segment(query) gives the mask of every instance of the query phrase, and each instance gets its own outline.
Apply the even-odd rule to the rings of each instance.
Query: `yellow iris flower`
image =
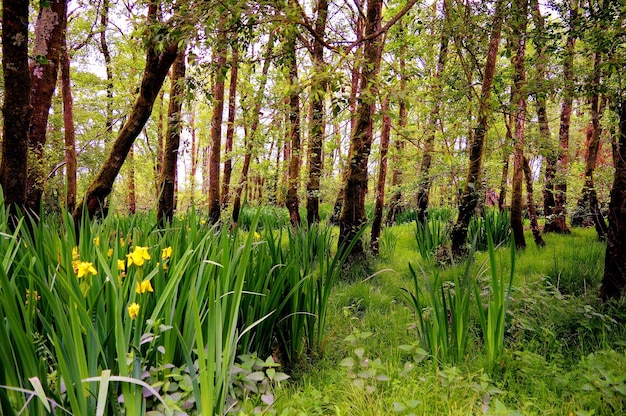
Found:
[[[146,280],[141,282],[142,283],[137,282],[136,287],[136,293],[138,294],[142,294],[146,292],[154,292],[153,288],[151,284],[150,280]]]
[[[127,261],[128,266],[134,264],[139,267],[143,266],[145,260],[150,260],[151,258],[148,252],[148,247],[136,246],[133,252],[127,255],[128,260]]]
[[[97,274],[97,270],[93,267],[93,263],[89,262],[81,262],[79,261],[75,263],[77,277],[80,278],[87,277],[90,275],[95,275]]]
[[[124,260],[119,260],[118,258],[117,263],[117,270],[122,271],[126,270],[125,269],[125,264]]]
[[[128,306],[127,310],[128,310],[129,317],[132,319],[135,319],[138,315],[140,309],[140,305],[134,302],[132,304]]]
[[[171,257],[172,253],[172,247],[170,246],[163,249],[162,250],[161,258],[163,259],[167,259]]]

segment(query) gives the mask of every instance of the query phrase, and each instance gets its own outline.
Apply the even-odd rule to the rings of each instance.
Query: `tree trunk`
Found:
[[[523,169],[526,182],[526,187],[527,207],[530,220],[530,224],[535,244],[540,247],[544,247],[546,244],[542,237],[536,212],[533,193],[533,181],[532,174],[528,160],[525,156],[523,162]]]
[[[597,194],[595,188],[593,175],[597,161],[597,157],[600,146],[600,138],[602,131],[600,123],[605,104],[600,102],[601,62],[602,60],[601,53],[596,52],[594,58],[594,70],[591,82],[591,127],[587,137],[585,165],[585,182],[583,189],[582,197],[578,202],[576,211],[572,217],[572,226],[583,226],[589,223],[595,225],[599,240],[604,241],[606,237],[607,227],[603,216],[598,205]]]
[[[309,176],[307,187],[307,223],[311,224],[319,222],[320,181],[322,172],[323,140],[325,133],[325,95],[327,86],[324,59],[324,47],[320,40],[324,38],[328,11],[328,0],[318,0],[317,7],[317,18],[315,26],[316,39],[314,40],[312,57],[314,69],[314,79],[311,89],[311,107],[312,111],[311,132],[309,143],[309,156],[308,160]]]
[[[300,169],[300,154],[301,150],[300,107],[296,52],[296,28],[293,26],[287,28],[285,44],[285,64],[288,68],[289,80],[289,120],[288,139],[285,141],[291,143],[291,156],[289,162],[288,184],[286,198],[286,206],[289,212],[290,217],[290,221],[293,227],[299,226],[301,221],[299,210],[298,190]]]
[[[561,109],[559,135],[559,149],[557,163],[557,170],[554,193],[555,199],[554,209],[551,217],[547,218],[544,228],[544,232],[552,232],[565,234],[569,234],[570,231],[566,223],[566,207],[567,177],[569,158],[569,137],[570,123],[574,91],[574,79],[573,68],[576,37],[575,32],[575,28],[578,12],[578,0],[573,0],[571,5],[569,27],[566,43],[563,67],[563,77],[564,81],[563,94],[563,100]]]
[[[109,138],[113,128],[113,113],[112,109],[113,99],[113,78],[111,56],[108,45],[106,34],[108,28],[109,16],[109,0],[103,0],[100,18],[100,49],[104,59],[107,83],[106,86],[106,115],[105,128],[106,138]]]
[[[29,153],[30,151],[26,196],[28,208],[34,212],[39,212],[46,176],[44,171],[45,167],[44,150],[46,142],[46,135],[52,98],[57,82],[62,45],[62,35],[66,27],[66,18],[67,0],[53,0],[47,7],[41,6],[35,27],[35,39],[32,53],[35,58],[29,68],[31,76],[31,103],[33,109],[28,139]]]
[[[368,0],[367,11],[365,25],[365,38],[372,37],[363,43],[363,59],[361,65],[360,89],[355,118],[355,127],[351,137],[350,150],[350,156],[345,185],[345,195],[339,222],[340,232],[338,242],[339,247],[345,247],[353,242],[366,221],[365,204],[365,196],[367,189],[367,164],[372,142],[372,119],[378,88],[378,77],[382,48],[382,36],[373,36],[381,30],[382,0]],[[362,254],[363,246],[361,241],[355,241],[349,257]]]
[[[135,169],[134,146],[131,146],[129,153],[129,161],[128,188],[127,203],[128,213],[132,215],[136,213],[136,192]],[[104,209],[104,215],[106,215],[108,211],[108,205]]]
[[[505,120],[506,130],[505,141],[503,145],[503,160],[502,173],[498,198],[498,208],[501,213],[505,210],[506,202],[506,196],[508,185],[508,180],[510,160],[510,153],[509,148],[513,140],[512,134],[510,126],[510,121],[509,116],[505,115]]]
[[[441,41],[437,65],[431,88],[432,92],[433,107],[429,116],[427,137],[424,146],[419,176],[419,184],[417,194],[417,221],[421,224],[426,223],[429,203],[429,195],[432,182],[430,171],[434,151],[435,135],[440,122],[440,112],[443,98],[442,77],[447,57],[448,41],[448,35],[442,27]]]
[[[4,121],[3,125],[2,158],[0,166],[0,182],[4,195],[4,203],[10,210],[12,219],[10,223],[12,227],[17,225],[16,215],[18,209],[23,211],[25,207],[28,149],[28,135],[32,109],[30,102],[30,78],[28,60],[28,26],[29,0],[4,1],[2,12],[2,60],[4,87],[4,100],[2,110]]]
[[[452,251],[455,256],[464,256],[466,252],[466,243],[469,223],[478,202],[478,188],[480,184],[480,175],[482,168],[483,147],[488,128],[488,121],[491,113],[490,106],[491,90],[494,78],[503,18],[503,0],[496,0],[495,9],[486,60],[479,104],[479,118],[470,142],[469,167],[466,181],[460,201],[458,217],[452,232]]]
[[[256,93],[250,126],[245,135],[245,152],[241,175],[239,182],[235,190],[235,195],[233,205],[232,220],[236,228],[241,206],[241,198],[242,192],[248,181],[248,174],[254,142],[253,141],[259,126],[259,117],[263,100],[272,54],[274,42],[274,31],[271,31],[269,37],[262,70],[259,82],[259,88]]]
[[[613,143],[613,159],[615,170],[609,205],[609,227],[608,227],[604,274],[600,291],[600,297],[604,300],[621,298],[626,281],[626,101],[622,101],[619,110],[619,134],[617,141]]]
[[[383,101],[381,109],[383,119],[382,124],[379,167],[377,184],[376,201],[373,220],[372,224],[370,249],[374,254],[378,254],[379,250],[379,239],[381,231],[385,194],[385,185],[387,173],[387,156],[390,138],[391,128],[391,120],[389,114],[389,98],[387,95]]]
[[[160,195],[157,210],[157,219],[161,227],[172,221],[175,208],[174,200],[175,196],[175,188],[177,164],[180,141],[181,129],[181,112],[184,93],[185,63],[185,54],[183,50],[178,56],[173,64],[171,79],[171,87],[167,121],[168,119],[163,165],[160,181]]]
[[[221,142],[224,100],[227,57],[227,42],[226,19],[223,13],[220,19],[217,37],[217,41],[214,52],[215,78],[213,90],[213,109],[211,123],[211,138],[209,172],[208,206],[209,212],[209,221],[212,225],[218,222],[221,214],[220,195],[220,173],[221,151]]]
[[[554,181],[556,174],[556,153],[553,149],[550,129],[547,116],[546,103],[547,99],[546,86],[546,49],[547,35],[545,27],[545,23],[537,0],[531,0],[532,14],[535,27],[535,32],[534,43],[538,53],[536,65],[536,82],[537,86],[536,99],[537,116],[541,141],[547,149],[543,191],[544,211],[544,215],[546,218],[552,215],[555,203],[554,198]]]
[[[73,119],[73,98],[71,89],[70,60],[66,37],[64,32],[62,43],[61,62],[61,85],[62,91],[63,109],[65,156],[66,184],[67,188],[66,201],[66,207],[67,211],[71,212],[75,209],[76,203],[77,181],[77,167],[75,141],[75,131]]]
[[[511,111],[514,128],[513,138],[514,146],[514,160],[513,183],[511,201],[511,227],[517,250],[526,248],[523,226],[523,217],[522,189],[524,162],[524,133],[527,99],[525,65],[528,0],[514,0],[512,6],[512,40],[511,45],[515,52],[513,59],[514,74],[513,79],[513,86],[511,96]]]
[[[393,166],[391,180],[391,186],[393,194],[390,200],[386,221],[387,225],[393,225],[402,210],[402,193],[400,188],[402,181],[402,170],[400,166],[400,156],[403,152],[405,147],[405,141],[402,135],[405,134],[407,121],[406,86],[407,82],[406,69],[405,50],[404,46],[400,53],[399,61],[400,71],[400,93],[398,97],[398,126],[401,133],[396,135],[395,141],[395,151],[392,158]]]
[[[225,152],[225,162],[224,160],[221,200],[221,204],[223,208],[228,205],[230,198],[230,184],[232,172],[232,160],[233,142],[235,130],[236,102],[237,85],[238,81],[239,54],[237,46],[233,46],[232,52],[230,74],[228,109],[228,117],[226,133]]]
[[[189,186],[190,186],[190,204],[193,206],[195,203],[195,197],[196,179],[198,160],[198,144],[196,127],[195,120],[195,110],[191,104],[190,113],[190,126],[189,126],[191,138],[191,162]],[[173,64],[176,65],[176,62]],[[182,130],[182,126],[180,129]],[[180,124],[180,118],[179,121]]]
[[[178,54],[178,42],[175,41],[164,47],[160,47],[154,38],[147,47],[146,62],[139,91],[139,95],[136,100],[126,122],[120,130],[107,158],[96,176],[88,187],[82,202],[76,208],[73,214],[74,220],[80,220],[85,206],[90,218],[94,217],[99,210],[104,206],[106,197],[110,194],[114,182],[122,166],[135,139],[140,133],[152,111],[153,105],[170,67]],[[149,6],[148,17],[148,27],[155,25],[157,8],[156,2],[152,1]]]
[[[164,154],[163,156],[164,144],[164,131],[163,133],[164,117],[163,113],[164,107],[164,90],[162,89],[159,94],[158,120],[157,129],[157,144],[158,142],[157,158],[155,166],[155,181],[156,197],[158,201],[161,192],[160,185],[160,180],[163,168],[162,169]]]

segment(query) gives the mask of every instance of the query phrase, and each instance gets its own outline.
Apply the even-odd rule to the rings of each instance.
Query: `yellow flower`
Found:
[[[127,310],[128,310],[129,317],[132,319],[135,319],[138,315],[140,307],[140,305],[134,302],[132,304],[128,306]]]
[[[162,251],[161,258],[164,259],[170,258],[172,254],[172,248],[170,245],[169,247],[162,249]]]
[[[100,242],[99,237],[95,237],[93,240],[95,246],[99,247],[100,246]]]
[[[107,257],[111,257],[113,254],[113,249],[111,248],[109,248],[107,252]]]
[[[147,247],[136,246],[133,252],[127,255],[128,260],[127,262],[128,266],[134,264],[139,267],[143,266],[145,260],[151,259],[150,255],[149,255]]]
[[[120,240],[120,246],[123,247],[125,246],[125,241],[123,237],[121,237]]]
[[[259,240],[261,239],[261,235],[257,232],[254,232],[254,238],[255,240]]]
[[[118,258],[117,263],[117,270],[122,271],[126,270],[125,269],[125,264],[124,260],[119,260]]]
[[[75,265],[76,269],[76,273],[78,278],[87,277],[90,275],[97,275],[97,270],[92,266],[94,265],[90,262],[84,262],[78,261]]]
[[[142,283],[137,282],[136,287],[136,293],[141,294],[145,293],[146,292],[154,292],[153,288],[151,284],[150,280],[146,280],[141,282]]]
[[[74,247],[72,250],[72,256],[73,260],[77,260],[79,258],[79,254],[78,247]]]

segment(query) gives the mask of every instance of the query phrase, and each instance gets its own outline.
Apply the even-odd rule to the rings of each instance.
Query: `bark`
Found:
[[[222,128],[224,101],[225,85],[225,79],[227,60],[227,43],[226,20],[223,14],[220,19],[217,37],[217,42],[214,54],[215,76],[215,81],[213,89],[213,110],[211,122],[211,138],[209,172],[208,205],[209,213],[209,221],[212,225],[218,222],[221,214],[220,195],[220,178],[221,144]]]
[[[175,208],[174,200],[175,196],[175,188],[177,164],[180,141],[181,129],[181,115],[184,90],[183,86],[185,75],[185,54],[183,50],[178,56],[173,64],[171,78],[171,87],[169,105],[168,110],[166,138],[164,153],[163,168],[160,179],[160,195],[157,208],[157,219],[161,227],[172,221]]]
[[[594,70],[591,82],[591,125],[588,131],[585,162],[585,182],[581,199],[578,202],[576,211],[572,217],[572,226],[584,226],[592,224],[595,226],[598,236],[601,241],[605,240],[606,236],[607,228],[604,218],[599,208],[593,175],[596,167],[598,154],[600,146],[600,138],[602,131],[600,123],[604,107],[604,103],[600,103],[600,94],[599,90],[601,78],[601,66],[602,58],[601,53],[596,52],[594,58]]]
[[[440,114],[443,98],[442,77],[447,57],[448,43],[448,34],[442,29],[440,48],[436,70],[431,88],[433,104],[432,110],[429,116],[428,127],[428,135],[425,141],[422,159],[420,164],[419,183],[417,194],[417,220],[420,224],[424,224],[427,220],[427,213],[429,205],[429,196],[432,180],[430,170],[434,151],[435,135],[440,122]]]
[[[323,39],[325,31],[328,12],[328,0],[318,0],[317,7],[317,18],[315,26],[316,39],[314,42],[312,55],[314,70],[314,80],[311,89],[312,101],[311,134],[309,142],[309,150],[310,154],[308,160],[309,178],[307,186],[307,223],[311,224],[319,222],[320,181],[322,173],[323,140],[325,133],[325,95],[327,86],[324,59],[324,45],[318,39]]]
[[[599,296],[604,300],[621,298],[626,281],[626,101],[623,101],[618,109],[619,113],[619,135],[613,145],[613,159],[615,170],[613,183],[610,196],[607,241],[604,273]]]
[[[159,94],[158,118],[157,131],[157,141],[158,145],[157,156],[157,160],[155,166],[155,181],[156,197],[158,201],[160,193],[159,183],[162,172],[164,141],[164,131],[163,133],[164,117],[163,113],[164,107],[164,91],[163,88]]]
[[[480,184],[484,143],[488,127],[488,123],[491,111],[489,102],[494,78],[503,18],[503,0],[497,0],[494,13],[483,77],[479,107],[478,122],[471,137],[469,159],[469,165],[467,177],[460,201],[458,217],[452,232],[452,252],[454,256],[464,256],[466,252],[466,243],[469,223],[478,202],[478,188]]]
[[[498,208],[501,212],[505,210],[506,202],[506,196],[508,185],[508,180],[510,160],[510,154],[509,147],[513,141],[509,117],[505,115],[505,120],[506,130],[505,141],[503,147],[503,162],[502,173],[498,198]]]
[[[400,167],[400,156],[403,152],[405,147],[405,141],[401,136],[406,131],[407,119],[406,86],[406,61],[404,56],[405,52],[403,47],[399,58],[400,72],[400,93],[398,99],[398,126],[401,134],[397,135],[394,141],[395,145],[395,151],[392,158],[393,168],[391,178],[391,187],[394,191],[390,201],[386,221],[387,225],[393,225],[402,210],[402,193],[400,187],[402,183],[402,170]]]
[[[383,119],[382,125],[380,151],[380,155],[375,206],[371,232],[371,238],[370,249],[374,254],[378,254],[379,250],[379,239],[381,231],[385,194],[385,185],[387,173],[387,156],[390,138],[391,128],[391,120],[389,114],[389,99],[387,95],[382,104],[381,110]]]
[[[248,173],[250,165],[255,136],[259,125],[259,117],[263,100],[266,83],[270,65],[274,41],[274,32],[272,31],[269,36],[258,88],[254,101],[254,108],[252,112],[250,126],[246,131],[245,138],[245,147],[246,149],[240,179],[235,191],[233,205],[232,220],[236,228],[241,206],[241,198],[242,192],[246,186],[248,181]]]
[[[105,130],[107,139],[108,139],[113,128],[113,113],[112,109],[113,99],[113,78],[111,56],[109,49],[106,35],[109,21],[109,6],[110,8],[109,0],[103,0],[100,18],[100,49],[104,59],[107,83],[106,86],[106,113]]]
[[[237,46],[233,46],[231,61],[228,108],[228,117],[226,133],[225,152],[226,158],[224,162],[221,199],[222,207],[226,207],[230,199],[230,184],[232,172],[232,160],[233,142],[235,130],[236,103],[237,85],[238,81],[239,55]]]
[[[25,209],[28,147],[28,132],[32,109],[30,102],[30,78],[28,62],[28,22],[29,4],[28,0],[5,1],[2,10],[2,63],[4,86],[4,100],[2,110],[4,122],[3,126],[2,157],[0,168],[0,182],[4,195],[4,203],[10,210],[12,219],[10,225],[17,225],[15,216],[17,211]]]
[[[288,138],[285,142],[290,142],[291,146],[291,155],[289,162],[288,184],[286,198],[286,206],[289,212],[290,217],[290,221],[293,227],[299,226],[301,221],[299,210],[298,190],[300,169],[301,136],[300,119],[300,106],[296,52],[296,31],[295,27],[289,27],[287,30],[286,40],[285,63],[288,69],[289,83],[289,119]]]
[[[375,102],[378,90],[378,71],[379,73],[382,47],[382,38],[380,36],[371,38],[363,43],[363,59],[361,64],[360,89],[355,118],[354,130],[351,137],[350,150],[350,155],[345,184],[345,194],[339,224],[340,232],[338,242],[338,247],[345,247],[354,242],[349,256],[353,257],[362,254],[363,246],[361,241],[354,241],[367,219],[365,211],[365,196],[367,189],[367,164],[372,142],[372,117],[375,107]],[[365,24],[365,36],[367,37],[379,32],[381,27],[382,5],[382,0],[368,0],[367,12]]]
[[[129,153],[129,164],[128,185],[127,206],[129,214],[136,214],[136,199],[135,166],[134,150],[134,146],[131,146]],[[104,208],[105,210],[105,216],[108,210],[108,205]]]
[[[75,209],[76,203],[77,181],[77,168],[75,138],[75,131],[73,119],[73,98],[71,89],[70,66],[70,60],[66,38],[64,33],[62,44],[63,46],[61,58],[61,85],[62,91],[63,109],[65,156],[66,184],[67,189],[66,200],[66,208],[70,213]]]
[[[514,122],[514,130],[513,134],[514,150],[513,183],[511,201],[511,227],[517,250],[524,249],[526,245],[523,226],[523,219],[522,186],[525,160],[524,153],[524,133],[527,99],[525,65],[528,0],[514,0],[512,5],[513,11],[512,24],[512,40],[511,45],[515,52],[513,59],[513,65],[514,69],[511,105],[512,122]]]
[[[191,147],[191,153],[190,184],[190,202],[193,207],[195,200],[196,179],[198,160],[198,146],[196,130],[195,119],[195,111],[193,107],[190,110],[190,123]]]
[[[52,0],[48,7],[41,7],[35,27],[35,39],[32,53],[34,57],[29,69],[31,76],[31,104],[33,109],[28,139],[29,153],[29,164],[26,194],[28,208],[34,212],[39,212],[46,177],[44,153],[49,114],[53,96],[57,82],[62,45],[62,35],[66,28],[67,0]]]
[[[547,114],[546,103],[547,99],[546,86],[546,64],[547,60],[546,53],[546,46],[547,36],[545,28],[545,22],[543,17],[537,0],[531,0],[532,12],[536,35],[534,38],[535,47],[538,53],[536,65],[536,82],[537,86],[536,99],[536,108],[541,142],[544,143],[548,150],[545,156],[546,165],[544,179],[543,197],[544,205],[544,216],[548,217],[552,215],[555,203],[554,198],[554,181],[556,174],[556,153],[552,148],[552,139]]]
[[[542,237],[538,222],[533,193],[533,181],[532,174],[528,160],[524,156],[523,163],[523,169],[526,182],[526,188],[527,206],[531,229],[535,244],[540,247],[544,247],[546,244]]]
[[[564,234],[569,234],[570,231],[566,223],[566,216],[567,178],[569,159],[569,137],[570,123],[574,91],[574,79],[573,68],[576,37],[574,27],[576,23],[578,12],[578,0],[573,0],[572,3],[570,13],[569,29],[566,42],[563,70],[564,87],[563,88],[563,98],[560,117],[559,140],[559,149],[557,161],[557,168],[554,192],[554,209],[551,217],[547,218],[544,228],[544,232],[552,232]]]
[[[105,204],[105,200],[111,192],[113,184],[126,158],[135,139],[140,133],[152,111],[153,105],[170,67],[178,54],[178,41],[157,49],[156,41],[152,40],[148,46],[146,56],[146,64],[143,74],[138,96],[125,123],[120,130],[107,158],[96,176],[88,187],[82,202],[76,208],[72,216],[77,220],[81,219],[85,207],[90,218],[94,217]],[[148,21],[148,27],[152,27],[156,18],[156,5],[153,1],[149,6]]]

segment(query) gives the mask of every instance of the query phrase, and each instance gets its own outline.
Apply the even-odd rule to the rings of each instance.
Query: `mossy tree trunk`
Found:
[[[73,106],[73,99],[71,87],[70,64],[70,59],[66,37],[64,31],[60,64],[61,70],[61,83],[63,107],[65,158],[66,184],[66,209],[71,212],[75,209],[76,202],[77,182],[77,168]]]
[[[221,204],[224,209],[230,201],[230,186],[232,171],[233,160],[232,156],[235,127],[237,86],[238,80],[239,56],[238,47],[234,44],[232,48],[230,64],[230,79],[229,88],[228,109],[226,133],[225,148],[225,157],[223,171],[221,198]]]

